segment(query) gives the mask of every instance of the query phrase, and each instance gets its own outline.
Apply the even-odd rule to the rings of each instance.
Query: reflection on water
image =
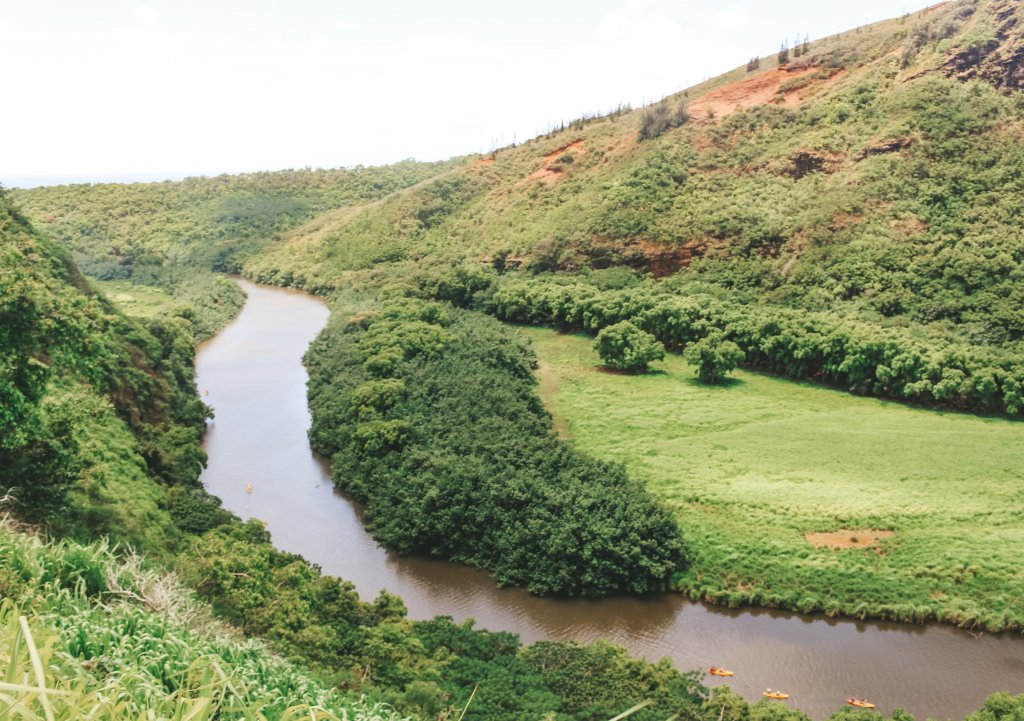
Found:
[[[920,717],[960,717],[979,707],[987,694],[1001,689],[1024,693],[1024,639],[983,635],[980,639],[948,627],[859,622],[800,616],[772,610],[728,610],[689,602],[678,595],[592,600],[536,598],[519,589],[498,589],[484,572],[431,559],[398,557],[382,549],[363,531],[360,509],[331,485],[327,463],[309,450],[306,434],[309,422],[301,354],[327,321],[328,311],[322,301],[301,293],[241,283],[250,298],[240,317],[221,334],[201,346],[197,361],[198,385],[217,413],[204,442],[211,461],[201,480],[237,515],[264,519],[279,548],[301,554],[328,573],[352,581],[365,600],[385,589],[403,598],[413,619],[449,615],[460,621],[472,617],[482,627],[516,632],[526,641],[545,639],[609,640],[626,646],[633,654],[654,660],[668,656],[683,670],[719,664],[737,672],[728,684],[752,701],[768,686],[790,692],[793,704],[820,718],[839,708],[847,696],[870,697],[886,714],[898,705]]]

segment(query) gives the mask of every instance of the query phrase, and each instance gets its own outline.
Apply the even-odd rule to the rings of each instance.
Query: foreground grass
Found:
[[[208,610],[170,575],[146,569],[139,558],[116,556],[106,544],[81,545],[70,542],[45,542],[36,536],[20,531],[0,515],[0,721],[66,721],[206,720],[285,721],[298,720],[400,721],[391,709],[342,694],[310,676],[301,668],[271,653],[262,642],[242,639],[236,632],[212,619]]]
[[[934,619],[986,629],[1024,629],[1024,568],[1018,562],[1024,550],[1024,424],[923,410],[752,373],[739,373],[723,386],[705,386],[679,357],[671,356],[645,376],[604,373],[588,337],[558,334],[548,329],[527,329],[542,363],[544,401],[579,448],[604,459],[620,461],[678,514],[692,555],[693,567],[675,583],[690,595],[729,605],[754,604],[847,615],[915,621]],[[849,531],[838,536],[852,548],[817,548],[804,536],[824,531]],[[871,545],[868,530],[895,532]]]

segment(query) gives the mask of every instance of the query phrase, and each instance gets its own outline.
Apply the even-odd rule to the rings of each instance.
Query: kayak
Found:
[[[728,677],[734,676],[734,672],[720,667],[713,666],[708,669],[708,673],[715,676]]]
[[[871,709],[875,708],[875,704],[863,699],[848,698],[846,701],[847,704],[855,707],[862,708]]]
[[[787,699],[790,697],[789,694],[777,691],[767,690],[761,693],[765,698],[780,700]]]

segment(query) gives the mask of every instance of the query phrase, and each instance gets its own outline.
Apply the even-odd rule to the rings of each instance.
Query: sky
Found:
[[[916,0],[701,0],[362,0],[0,0],[0,184],[13,188],[52,183],[179,179],[188,176],[291,168],[378,165],[406,159],[433,160],[489,150],[529,138],[585,113],[606,112],[623,102],[638,107],[735,67],[755,55],[770,55],[798,36],[822,37],[933,4]]]

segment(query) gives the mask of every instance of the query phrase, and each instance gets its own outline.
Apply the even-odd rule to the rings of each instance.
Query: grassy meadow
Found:
[[[722,386],[704,386],[680,357],[670,356],[645,375],[625,375],[603,371],[589,337],[526,328],[541,362],[541,394],[556,419],[556,432],[569,435],[577,447],[602,459],[622,462],[679,516],[693,564],[676,582],[680,590],[729,606],[753,603],[811,612],[922,621],[934,618],[980,629],[1024,628],[1024,570],[1019,561],[1024,549],[1024,423],[911,408],[760,374],[739,372]],[[830,547],[807,535],[833,531]]]
[[[122,310],[126,314],[133,317],[155,317],[171,310],[176,303],[176,299],[167,292],[159,287],[141,285],[122,280],[114,281],[93,280],[92,283]]]

